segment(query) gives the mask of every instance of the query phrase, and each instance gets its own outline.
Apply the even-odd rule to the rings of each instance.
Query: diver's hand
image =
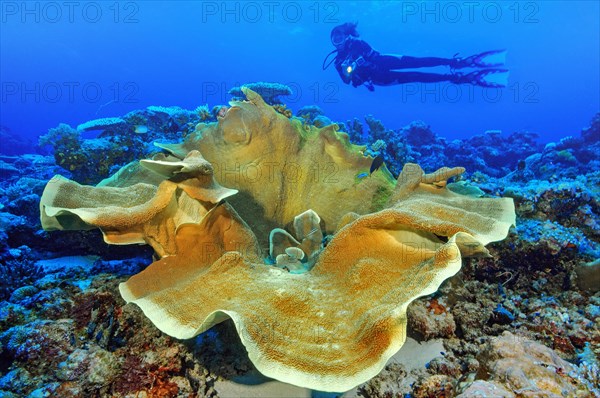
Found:
[[[370,81],[365,81],[364,84],[367,89],[372,92],[374,91],[374,86],[372,82],[372,81],[368,80]]]

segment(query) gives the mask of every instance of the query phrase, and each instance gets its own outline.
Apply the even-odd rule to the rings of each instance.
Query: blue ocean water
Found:
[[[600,108],[600,6],[597,1],[449,2],[392,1],[242,2],[145,1],[131,2],[1,2],[0,71],[2,87],[0,123],[20,135],[34,138],[63,122],[74,125],[99,117],[117,116],[151,105],[177,105],[191,110],[199,105],[227,104],[229,89],[242,83],[270,81],[288,84],[295,93],[285,101],[294,111],[307,103],[319,105],[332,120],[342,121],[371,114],[390,128],[399,128],[414,120],[423,120],[437,133],[448,138],[464,138],[489,130],[500,130],[505,134],[523,130],[539,133],[542,141],[551,141],[570,134],[577,134]],[[322,71],[323,58],[334,48],[328,38],[332,27],[347,21],[357,22],[361,38],[383,54],[448,57],[465,56],[496,49],[507,49],[506,67],[510,70],[508,87],[500,89],[445,83],[429,84],[418,83],[376,88],[374,92],[344,84],[333,68]],[[433,70],[448,74],[448,67],[439,67]]]

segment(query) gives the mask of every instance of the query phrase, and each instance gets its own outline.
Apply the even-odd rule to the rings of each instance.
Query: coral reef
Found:
[[[27,246],[20,246],[22,247],[9,249],[0,253],[0,300],[4,300],[8,298],[13,291],[34,281],[40,277],[41,273],[39,268],[35,265],[33,255],[31,249]]]
[[[217,124],[202,128],[180,145],[161,145],[175,156],[140,161],[142,166],[154,172],[154,176],[128,168],[97,188],[85,187],[58,177],[50,180],[41,199],[42,226],[47,230],[101,228],[106,242],[120,244],[148,242],[160,259],[119,287],[126,301],[136,303],[162,332],[180,338],[190,338],[231,317],[252,361],[263,374],[298,385],[328,391],[345,391],[374,376],[403,344],[406,336],[406,308],[414,298],[434,292],[442,281],[459,271],[462,256],[489,256],[483,245],[503,239],[515,221],[511,199],[483,199],[456,194],[445,188],[447,180],[464,172],[463,168],[442,168],[429,175],[416,165],[407,163],[394,186],[385,169],[376,177],[345,193],[338,188],[348,186],[370,161],[333,128],[307,131],[274,111],[259,95],[244,87],[248,102],[237,102]],[[280,266],[280,257],[286,255],[285,268],[296,271],[291,264],[305,259],[314,265],[307,277],[297,277],[262,263],[259,242],[244,220],[252,217],[244,211],[242,218],[223,200],[238,191],[221,187],[214,178],[237,189],[259,207],[252,220],[262,225],[294,223],[296,236],[279,237],[275,252],[271,233],[271,254]],[[228,178],[226,162],[264,167],[254,154],[278,149],[267,159],[273,171],[267,176],[278,190],[265,191],[259,177],[252,182]],[[312,163],[323,169],[329,163],[338,171],[336,180],[314,181],[307,176],[291,180],[283,167],[295,163],[300,170],[307,170]],[[326,232],[335,234],[319,255],[322,235],[313,238],[314,231],[320,232],[321,219]],[[341,312],[336,305],[344,296],[357,304]],[[129,177],[124,187],[118,177],[125,172]],[[343,199],[344,206],[332,206],[333,199]],[[358,304],[371,301],[378,311]],[[130,185],[132,178],[147,182]],[[312,210],[292,219],[304,208]],[[156,175],[167,179],[158,183]]]
[[[469,170],[473,170],[495,177],[502,177],[517,168],[518,163],[541,149],[535,140],[536,135],[528,132],[516,132],[505,138],[496,131],[491,131],[463,140],[455,140],[448,142],[434,133],[428,125],[421,121],[416,121],[396,131],[387,129],[382,123],[371,115],[366,115],[365,120],[367,131],[358,119],[346,122],[345,128],[353,142],[368,144],[380,140],[386,142],[386,148],[383,152],[384,159],[389,169],[395,176],[401,169],[403,164],[407,162],[417,162],[427,169],[436,169],[451,162],[462,165]]]
[[[175,107],[167,107],[149,106],[146,110],[130,112],[122,118],[99,119],[79,125],[76,130],[65,124],[61,124],[57,127],[49,130],[47,134],[40,137],[39,142],[40,147],[51,147],[56,163],[64,169],[70,172],[70,176],[76,181],[86,184],[94,184],[109,176],[123,166],[135,160],[149,156],[157,152],[156,148],[151,145],[153,139],[177,141],[187,134],[200,119],[200,114]],[[80,133],[87,130],[100,130],[101,132],[95,139],[83,139]],[[205,120],[211,120],[205,115]]]
[[[359,120],[355,119],[346,123],[346,128],[350,137],[351,141],[363,144],[380,141],[385,143],[385,147],[381,154],[389,170],[395,175],[399,173],[404,163],[411,162],[416,162],[416,158],[410,155],[410,147],[407,143],[405,137],[397,134],[392,130],[386,129],[380,121],[376,119],[371,115],[366,115],[365,120],[369,130],[366,132]],[[429,165],[425,165],[421,163],[421,158],[418,162],[426,169],[437,169],[444,166],[441,164],[434,168],[430,168]],[[372,151],[374,155],[379,154],[379,151]]]
[[[273,150],[253,153],[259,164],[214,161],[221,153],[206,154],[203,139],[217,141],[218,133],[227,132],[229,153],[244,153],[246,132],[268,121],[285,122],[302,135],[301,145],[313,143],[321,128],[335,124],[316,106],[296,111],[296,117],[267,113],[244,126],[232,117],[241,109],[206,105],[190,111],[175,107],[151,107],[121,116],[121,127],[80,133],[64,124],[45,143],[55,146],[50,155],[0,156],[0,279],[0,396],[120,397],[143,396],[196,396],[203,397],[252,395],[256,384],[270,396],[291,395],[290,387],[258,376],[232,320],[223,321],[195,338],[181,343],[160,332],[137,306],[126,305],[119,297],[119,285],[154,261],[162,264],[149,245],[108,246],[100,230],[46,232],[41,229],[37,204],[45,183],[57,173],[81,183],[95,184],[109,176],[99,187],[125,188],[146,181],[155,193],[163,181],[175,184],[176,197],[188,195],[186,155],[197,148],[212,166],[212,175],[220,184],[240,191],[226,198],[229,208],[207,202],[201,204],[211,217],[199,215],[206,225],[235,210],[257,237],[260,254],[252,266],[271,270],[282,278],[309,278],[321,268],[318,262],[324,252],[340,246],[335,237],[365,216],[387,207],[391,189],[357,215],[342,216],[336,225],[325,212],[302,216],[300,225],[294,219],[307,209],[265,214],[264,208],[275,196],[251,201],[255,193],[275,188],[282,196],[317,203],[328,191],[303,192],[293,165],[282,180],[265,178],[281,161],[276,149],[288,146],[288,141],[273,140]],[[367,397],[598,396],[600,341],[600,293],[598,289],[598,199],[600,191],[600,114],[580,133],[545,146],[537,143],[533,134],[520,131],[506,137],[494,130],[465,140],[447,141],[433,133],[426,124],[418,121],[398,130],[388,129],[370,115],[366,124],[356,121],[336,125],[347,130],[352,144],[340,146],[368,159],[357,174],[336,183],[340,170],[351,170],[354,165],[322,170],[323,164],[313,164],[313,181],[330,184],[333,191],[362,189],[365,182],[388,185],[385,168],[367,177],[371,159],[381,153],[393,175],[399,176],[406,162],[417,162],[429,172],[448,164],[466,166],[468,171],[446,185],[450,191],[476,198],[513,197],[518,223],[506,239],[486,246],[492,257],[465,257],[466,246],[461,247],[463,268],[441,285],[435,294],[414,300],[406,312],[408,340],[397,355],[406,354],[400,362],[393,356],[377,376],[343,395]],[[130,141],[129,151],[110,159],[100,175],[93,164],[84,164],[82,147],[110,151],[114,143]],[[208,244],[210,258],[192,262],[212,261],[223,248],[220,242]],[[340,299],[339,308],[361,311],[347,296]],[[172,150],[173,154],[157,156],[153,140]],[[287,300],[281,308],[301,313],[303,308]],[[446,192],[441,181],[429,180],[423,185]],[[72,223],[80,217],[68,211],[57,217]],[[344,207],[343,200],[328,200],[321,207]],[[335,158],[340,154],[325,144],[322,152]],[[195,229],[179,226],[180,234],[188,236]],[[269,240],[271,230],[286,231]],[[80,165],[74,174],[68,170],[71,164]],[[313,396],[341,396],[314,392]],[[374,283],[379,282],[383,275],[373,275]],[[378,251],[380,243],[366,245]],[[442,233],[439,244],[448,244]],[[234,264],[229,275],[238,275]],[[324,339],[323,329],[314,335]],[[279,323],[268,331],[283,328]],[[189,239],[179,246],[191,246]],[[373,302],[370,295],[362,304]]]
[[[319,106],[313,105],[309,105],[300,108],[296,113],[296,116],[307,119],[308,124],[314,124],[315,119],[319,116],[324,116],[325,114],[323,110]]]

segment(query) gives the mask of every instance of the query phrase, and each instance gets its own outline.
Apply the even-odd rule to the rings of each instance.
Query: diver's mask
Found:
[[[333,33],[332,32],[331,39],[332,44],[336,47],[340,47],[346,40],[348,36],[342,32],[338,31]]]

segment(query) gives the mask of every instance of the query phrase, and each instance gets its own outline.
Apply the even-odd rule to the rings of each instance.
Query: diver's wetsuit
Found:
[[[365,83],[385,86],[413,82],[431,82],[452,81],[453,75],[449,74],[443,74],[416,72],[399,72],[394,70],[399,69],[442,66],[451,66],[456,62],[456,58],[425,57],[421,58],[406,56],[383,55],[372,49],[370,45],[364,41],[350,36],[339,50],[334,62],[335,67],[343,81],[347,84],[351,83],[355,88]],[[356,64],[354,69],[348,74],[343,65],[348,65],[354,63]]]

